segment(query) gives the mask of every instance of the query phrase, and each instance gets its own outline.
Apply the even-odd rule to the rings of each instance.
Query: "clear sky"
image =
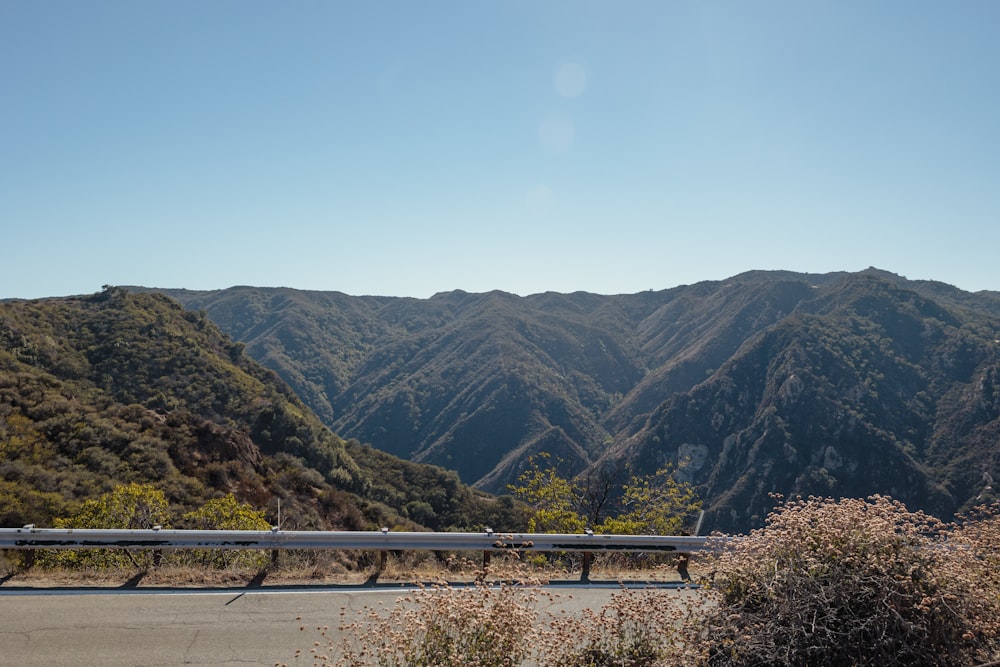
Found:
[[[260,1],[252,0],[0,0],[0,296],[29,298],[96,292],[104,283],[206,289],[253,285],[420,297],[456,288],[471,291],[629,293],[727,277],[753,268],[822,272],[878,267],[916,279],[937,279],[968,290],[1000,290],[1000,0],[765,0],[699,1],[387,0]]]

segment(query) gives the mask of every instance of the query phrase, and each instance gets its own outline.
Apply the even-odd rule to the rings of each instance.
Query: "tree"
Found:
[[[163,492],[148,484],[132,483],[120,486],[96,499],[85,500],[76,513],[69,517],[54,519],[54,526],[58,528],[120,529],[150,529],[156,526],[169,527],[168,503]],[[41,564],[75,567],[83,566],[100,567],[126,566],[130,564],[142,567],[152,564],[152,556],[144,552],[133,553],[128,550],[66,550],[43,556]]]
[[[701,510],[702,501],[698,499],[692,486],[675,478],[672,466],[667,466],[650,475],[634,476],[624,485],[623,495],[620,503],[622,510],[617,516],[606,518],[598,528],[598,532],[614,534],[676,535],[682,532],[686,520]]]
[[[529,520],[529,532],[581,533],[588,525],[598,532],[609,534],[649,534],[668,535],[680,533],[686,520],[701,509],[702,504],[690,484],[677,480],[672,467],[665,467],[650,475],[632,476],[623,485],[617,481],[622,475],[621,468],[601,468],[573,480],[561,476],[553,465],[543,469],[538,463],[550,461],[550,455],[543,453],[529,459],[530,467],[518,477],[518,484],[507,487],[513,494],[532,508],[534,513]]]
[[[60,528],[131,529],[150,529],[157,525],[165,527],[169,525],[168,503],[163,492],[149,484],[130,483],[120,486],[98,498],[85,501],[74,515],[68,518],[55,518],[55,526]]]
[[[198,509],[184,514],[182,519],[186,525],[195,530],[268,530],[272,527],[266,518],[264,512],[257,510],[247,503],[241,503],[230,493],[223,497],[210,500]]]
[[[621,486],[626,472],[624,465],[618,461],[617,463],[605,463],[589,469],[576,478],[580,490],[582,511],[590,526],[600,526],[606,518],[605,514],[609,509],[614,510],[613,505],[617,488]]]
[[[262,511],[255,510],[250,504],[238,502],[231,493],[220,498],[210,500],[198,509],[184,514],[181,520],[192,529],[205,530],[249,530],[264,531],[272,527]],[[180,560],[219,568],[234,567],[260,568],[268,563],[268,554],[260,550],[215,550],[197,549],[184,554]]]
[[[127,289],[123,287],[106,284],[102,286],[102,291],[97,296],[100,300],[113,301],[120,301],[124,299],[128,293]]]
[[[586,527],[586,519],[578,512],[580,493],[579,487],[569,480],[559,475],[554,466],[540,468],[539,461],[548,462],[551,458],[549,454],[544,452],[529,458],[529,468],[519,476],[517,485],[507,485],[513,495],[527,504],[533,509],[533,514],[528,522],[528,532],[553,533],[581,533]]]

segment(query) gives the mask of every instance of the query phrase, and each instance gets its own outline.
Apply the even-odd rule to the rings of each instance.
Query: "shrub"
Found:
[[[545,642],[545,658],[540,664],[564,667],[651,667],[664,664],[679,664],[680,655],[676,627],[685,614],[691,612],[684,599],[678,597],[675,591],[656,589],[624,589],[612,595],[610,602],[598,611],[584,609],[580,616],[563,616],[554,620]]]
[[[66,518],[55,518],[55,528],[114,529],[150,529],[156,525],[169,526],[170,520],[167,502],[163,492],[150,485],[133,483],[119,486],[98,498],[85,501],[73,516]],[[50,567],[127,567],[129,563],[141,567],[148,567],[154,558],[148,550],[134,552],[118,549],[100,549],[78,550],[70,549],[58,551],[43,550],[39,559],[39,565]]]
[[[700,511],[702,503],[689,483],[679,480],[673,467],[668,465],[649,475],[633,475],[622,484],[618,478],[622,470],[600,470],[570,479],[562,476],[554,465],[543,469],[540,464],[548,462],[551,456],[544,452],[529,459],[530,467],[519,476],[516,483],[507,487],[512,494],[529,506],[532,512],[528,522],[528,531],[546,533],[580,533],[589,525],[595,532],[607,534],[638,534],[669,535],[681,533],[687,520]]]
[[[422,589],[402,598],[389,610],[367,608],[363,616],[342,626],[344,640],[318,642],[313,654],[314,665],[335,665],[339,667],[358,667],[372,665],[383,667],[464,667],[469,664],[484,667],[503,667],[521,664],[531,651],[533,642],[525,641],[535,624],[537,591],[510,583],[494,587],[481,583],[471,588],[457,589],[445,585]],[[319,629],[325,639],[325,628]]]
[[[182,519],[189,528],[200,530],[244,530],[265,531],[271,527],[263,512],[256,510],[248,504],[238,502],[231,493],[223,497],[211,500],[201,507],[183,515]],[[218,568],[261,568],[269,563],[268,551],[257,550],[194,549],[182,554],[180,559],[194,565],[203,565]]]
[[[980,581],[983,588],[994,591],[995,595],[1000,596],[1000,505],[994,505],[989,507],[983,506],[975,508],[969,515],[961,517],[961,524],[955,528],[950,538],[953,543],[969,550],[971,556],[964,565],[975,572],[975,577]]]
[[[332,637],[327,626],[316,627],[320,635],[309,656],[314,667],[453,667],[471,665],[486,667],[525,665],[540,667],[648,667],[683,664],[676,629],[685,615],[693,613],[699,598],[664,589],[620,590],[603,609],[575,611],[557,604],[560,595],[543,591],[538,582],[530,579],[522,562],[498,564],[503,574],[502,582],[458,588],[444,584],[398,598],[393,606],[364,607],[359,613],[342,610],[337,640]],[[296,663],[306,656],[300,651],[295,655]]]
[[[788,501],[769,516],[765,527],[730,542],[718,558],[715,582],[709,593],[717,604],[708,606],[702,620],[689,624],[688,632],[705,640],[703,663],[710,665],[837,665],[976,665],[996,657],[998,622],[1000,618],[996,581],[984,577],[990,563],[982,561],[987,550],[973,547],[991,535],[996,540],[996,524],[975,523],[959,530],[883,496],[866,499],[813,499]]]
[[[634,476],[623,485],[622,510],[618,516],[607,518],[596,530],[601,533],[622,534],[674,535],[682,534],[686,519],[701,511],[702,503],[689,483],[677,480],[673,467],[669,466],[656,471],[653,475]]]

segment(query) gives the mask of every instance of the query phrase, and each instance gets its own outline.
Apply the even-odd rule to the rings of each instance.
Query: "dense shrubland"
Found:
[[[128,294],[118,288],[110,287],[91,297],[1,304],[0,314],[0,496],[0,525],[50,524],[55,517],[73,514],[81,504],[125,483],[154,484],[177,510],[189,510],[228,492],[264,511],[274,511],[278,497],[302,525],[319,527],[328,524],[322,496],[327,493],[336,504],[359,505],[349,496],[363,486],[363,474],[346,452],[343,442],[321,425],[276,376],[242,355],[239,346],[226,339],[202,314],[188,312],[162,296]],[[280,476],[288,483],[317,490],[313,497],[289,493],[275,482]]]
[[[500,530],[523,530],[524,517],[510,499],[500,501],[472,491],[452,473],[380,455],[355,442],[346,442],[326,428],[277,376],[245,355],[242,345],[227,338],[202,313],[187,311],[163,295],[133,294],[108,285],[99,294],[81,297],[0,303],[0,526],[52,525],[55,518],[75,515],[88,503],[124,484],[151,485],[163,494],[172,515],[179,516],[229,494],[275,521],[280,502],[284,529],[338,528],[364,530],[383,526],[442,529],[494,527]]]

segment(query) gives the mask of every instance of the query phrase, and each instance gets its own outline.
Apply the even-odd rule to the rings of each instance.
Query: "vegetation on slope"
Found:
[[[946,515],[976,500],[1000,473],[997,356],[1000,345],[1000,294],[970,294],[939,283],[911,280],[873,269],[855,274],[810,275],[787,272],[752,272],[724,280],[632,295],[552,294],[532,295],[445,293],[423,300],[242,287],[214,292],[170,292],[191,308],[202,308],[257,358],[283,376],[336,431],[407,459],[441,464],[482,489],[502,492],[543,450],[564,461],[566,477],[622,460],[646,474],[672,462],[706,501],[708,529],[745,530],[764,522],[770,492],[846,495],[891,494],[917,506]]]
[[[971,314],[936,303],[879,276],[862,274],[844,279],[798,307],[794,313],[747,341],[717,372],[690,391],[669,396],[620,453],[643,469],[665,459],[678,462],[708,501],[711,526],[725,531],[761,524],[770,507],[769,492],[809,495],[863,497],[875,493],[887,493],[911,505],[947,517],[969,504],[992,500],[991,479],[998,474],[1000,435],[1000,346],[995,341],[1000,322],[981,312]]]
[[[546,450],[566,460],[576,473],[590,464],[611,437],[598,420],[645,373],[626,339],[631,321],[654,308],[649,296],[622,297],[617,304],[592,294],[540,294],[529,303],[502,291],[484,294],[444,293],[427,300],[347,296],[342,294],[242,287],[216,292],[165,291],[190,308],[203,308],[232,337],[246,342],[248,352],[281,375],[342,436],[370,443],[397,456],[457,470],[464,481],[498,493],[518,476],[530,456]]]
[[[285,529],[332,528],[364,529],[385,525],[417,526],[394,496],[372,496],[368,492],[383,475],[377,464],[419,470],[415,464],[367,459],[364,469],[348,451],[348,444],[323,425],[277,376],[244,354],[244,346],[224,336],[203,312],[187,311],[163,295],[135,294],[110,286],[90,297],[0,303],[0,526],[51,525],[55,518],[71,516],[82,503],[127,483],[149,483],[162,492],[171,507],[190,512],[227,493],[276,519],[279,501]],[[442,488],[428,475],[423,486],[402,490],[413,503],[443,497],[452,509],[435,527],[473,521],[462,509],[488,514],[487,502],[458,484]]]

